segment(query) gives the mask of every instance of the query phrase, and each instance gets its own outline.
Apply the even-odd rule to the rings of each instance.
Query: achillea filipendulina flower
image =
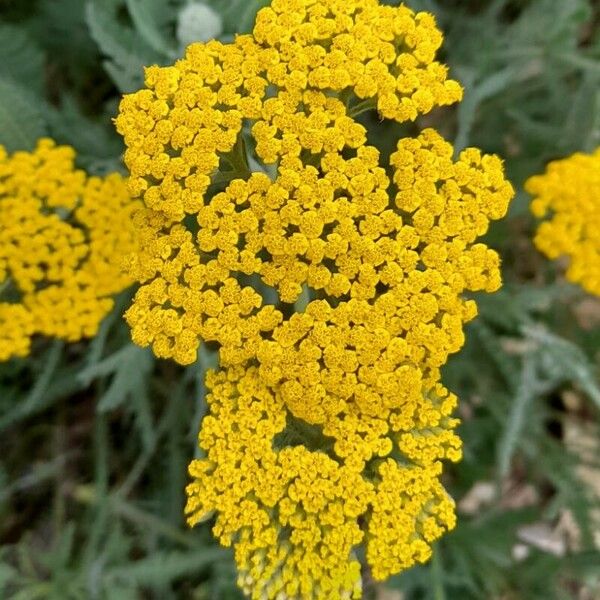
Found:
[[[101,320],[112,307],[112,296],[132,283],[121,267],[122,256],[133,251],[135,247],[134,229],[130,218],[140,203],[131,199],[124,180],[119,174],[111,174],[104,178],[88,177],[83,171],[74,169],[74,150],[69,147],[57,147],[50,139],[41,139],[34,152],[16,152],[10,156],[0,147],[0,284],[4,301],[0,304],[0,360],[28,354],[31,335],[40,334],[71,341],[94,335]]]
[[[131,191],[144,199],[145,209],[135,216],[141,247],[129,258],[130,272],[142,285],[126,315],[135,342],[186,365],[195,361],[199,343],[214,343],[219,349],[219,369],[207,376],[209,413],[203,420],[199,443],[206,457],[192,462],[187,511],[190,525],[216,514],[214,533],[224,545],[233,545],[243,588],[253,598],[357,598],[361,589],[360,556],[364,556],[374,578],[379,580],[430,557],[431,543],[455,525],[454,505],[441,484],[442,460],[460,460],[461,444],[453,415],[458,399],[440,383],[440,368],[464,343],[463,325],[477,314],[476,304],[463,296],[466,291],[495,291],[500,285],[499,256],[478,240],[505,213],[513,192],[499,159],[468,148],[454,161],[452,146],[432,129],[399,141],[389,165],[381,164],[379,151],[366,143],[366,128],[354,118],[365,108],[401,122],[460,99],[461,88],[434,59],[442,38],[430,15],[380,5],[374,0],[275,0],[259,13],[252,35],[238,36],[233,44],[193,44],[173,67],[147,69],[146,89],[124,97],[116,123],[126,142]]]
[[[140,216],[138,226],[143,232],[144,250],[132,264],[131,274],[143,284],[128,317],[136,343],[153,344],[156,354],[189,364],[196,356],[189,338],[211,339],[200,335],[197,300],[210,292],[217,293],[231,268],[230,252],[212,260],[210,247],[235,243],[233,231],[216,239],[209,237],[199,249],[192,241],[191,235],[176,225],[188,214],[197,215],[202,229],[207,225],[202,210],[206,193],[220,165],[236,166],[240,159],[242,122],[250,123],[257,156],[265,164],[278,163],[278,179],[272,187],[266,177],[253,176],[249,191],[239,190],[239,181],[224,193],[231,199],[240,194],[264,193],[268,209],[286,205],[291,191],[300,196],[300,203],[317,190],[324,201],[337,190],[340,196],[349,188],[351,194],[373,199],[373,187],[379,187],[379,206],[385,206],[385,171],[363,163],[377,164],[377,150],[364,148],[345,174],[341,151],[361,148],[365,142],[365,128],[352,119],[348,106],[331,92],[376,99],[381,115],[405,122],[429,111],[436,105],[452,103],[461,98],[461,86],[446,79],[446,68],[433,60],[442,38],[429,14],[414,15],[408,8],[381,7],[376,1],[328,2],[324,4],[310,1],[276,2],[258,14],[254,35],[238,36],[233,44],[210,43],[190,45],[184,58],[171,67],[150,67],[146,73],[146,89],[124,97],[116,123],[128,147],[124,158],[131,174],[130,187],[133,194],[142,196],[149,213]],[[250,235],[248,252],[241,256],[241,273],[257,272],[251,259],[254,243]],[[290,281],[280,290],[284,302],[300,293],[299,283]],[[319,214],[309,213],[303,218],[309,237],[318,225]],[[237,307],[227,302],[226,322],[213,326],[228,329]],[[268,281],[276,282],[283,268],[269,263]],[[343,290],[346,283],[343,274],[330,282],[334,290]],[[209,272],[199,277],[190,272],[199,263],[204,263]],[[326,278],[324,269],[312,270],[311,279]],[[182,303],[191,294],[194,307],[195,315]],[[316,177],[319,170],[333,170],[331,177]],[[157,280],[174,285],[146,287]],[[271,256],[282,254],[281,249],[272,245]],[[314,75],[335,73],[325,81]],[[251,218],[241,226],[252,227]],[[283,227],[274,221],[270,229]],[[307,168],[316,160],[318,168]],[[220,199],[211,210],[218,210]]]
[[[550,162],[544,174],[531,177],[526,183],[525,189],[534,197],[530,208],[536,217],[544,219],[538,228],[534,241],[538,249],[550,259],[556,259],[562,256],[568,257],[570,262],[566,272],[567,279],[582,286],[587,292],[600,296],[600,148],[591,154],[577,153],[567,158]]]
[[[433,459],[401,466],[391,457],[373,464],[374,475],[370,478],[352,464],[333,459],[324,452],[312,450],[285,436],[286,418],[281,399],[262,379],[256,367],[234,367],[208,374],[210,415],[204,419],[199,443],[206,452],[206,458],[191,462],[190,471],[195,480],[188,488],[190,523],[194,524],[217,512],[214,533],[225,546],[234,544],[240,586],[254,598],[344,598],[359,597],[361,588],[360,566],[355,552],[363,542],[375,577],[379,580],[430,556],[430,542],[455,525],[453,503],[440,484],[441,463]],[[415,444],[424,448],[429,444],[425,433]]]
[[[364,537],[356,519],[366,510],[373,487],[356,472],[332,459],[322,452],[312,451],[302,445],[274,448],[275,439],[286,429],[286,417],[281,402],[268,386],[262,382],[256,368],[235,367],[208,375],[207,383],[212,390],[208,398],[212,414],[206,417],[201,434],[201,445],[207,452],[206,459],[194,461],[190,468],[197,481],[188,487],[190,524],[196,523],[212,511],[218,511],[214,531],[224,545],[234,544],[240,585],[255,597],[275,597],[280,593],[293,597],[312,597],[319,588],[326,597],[344,597],[360,585],[360,567],[356,558],[349,558],[353,547]]]

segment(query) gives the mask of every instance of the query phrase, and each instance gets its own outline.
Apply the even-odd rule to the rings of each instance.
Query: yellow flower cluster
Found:
[[[195,481],[188,486],[188,510],[192,526],[217,512],[214,532],[225,546],[234,544],[240,586],[254,598],[359,598],[361,590],[360,565],[353,549],[363,541],[375,578],[382,579],[431,555],[429,543],[454,526],[453,503],[439,482],[440,462],[433,460],[420,464],[401,465],[390,457],[373,465],[373,476],[368,478],[350,465],[341,463],[321,451],[310,450],[303,444],[295,445],[286,429],[285,411],[280,397],[262,378],[256,368],[233,367],[209,374],[207,384],[212,390],[208,397],[210,413],[204,420],[200,437],[201,446],[207,450],[206,458],[193,461],[189,470]],[[425,447],[429,443],[425,434],[418,445]]]
[[[13,356],[24,356],[29,352],[31,336],[39,334],[71,341],[94,335],[101,320],[112,307],[111,296],[125,289],[132,282],[121,268],[122,253],[135,251],[135,232],[131,216],[140,203],[130,199],[124,178],[113,173],[105,178],[89,177],[83,172],[74,168],[74,150],[69,147],[57,147],[51,139],[41,139],[34,152],[16,152],[10,156],[0,147],[0,287],[3,299],[0,303],[0,360],[6,360]]]
[[[600,296],[600,148],[591,154],[577,153],[565,159],[554,161],[549,164],[544,174],[533,176],[526,183],[526,189],[534,198],[531,204],[531,210],[536,217],[544,220],[539,226],[534,241],[538,249],[552,260],[564,255],[571,260],[566,272],[567,279],[582,286],[589,293]]]
[[[187,512],[192,525],[216,513],[215,533],[224,545],[234,545],[241,585],[252,598],[359,598],[362,574],[357,556],[364,555],[374,578],[382,579],[430,556],[430,543],[454,526],[453,503],[439,482],[443,460],[459,460],[461,444],[452,415],[458,399],[440,384],[440,367],[464,344],[463,325],[477,314],[474,302],[463,298],[464,291],[495,291],[500,285],[499,256],[476,239],[486,233],[490,221],[504,216],[513,192],[499,159],[469,148],[453,159],[453,147],[432,129],[399,141],[389,165],[382,165],[378,150],[367,144],[366,128],[355,119],[364,108],[375,108],[381,116],[403,122],[461,98],[461,88],[434,59],[442,38],[430,15],[381,5],[375,0],[277,0],[259,12],[253,34],[237,37],[233,44],[193,44],[173,67],[146,69],[146,89],[124,97],[116,124],[125,141],[132,193],[143,198],[145,209],[134,216],[141,247],[129,257],[129,272],[142,284],[126,314],[134,342],[185,365],[195,361],[200,341],[218,346],[220,367],[208,376],[210,414],[203,420],[199,443],[206,457],[192,463]]]
[[[377,0],[273,0],[271,6],[259,12],[253,32],[255,40],[264,47],[277,50],[279,61],[268,74],[268,80],[274,85],[291,90],[309,88],[339,92],[349,89],[361,100],[372,100],[383,117],[401,122],[411,120],[437,106],[451,104],[461,99],[463,90],[458,83],[447,79],[447,67],[434,60],[443,38],[430,13],[415,14],[405,6],[395,7],[381,6]]]

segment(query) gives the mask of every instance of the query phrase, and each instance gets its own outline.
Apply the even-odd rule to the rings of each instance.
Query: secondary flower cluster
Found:
[[[231,367],[209,375],[207,382],[212,391],[208,399],[212,413],[205,418],[200,435],[201,446],[208,451],[207,459],[192,462],[190,472],[197,481],[189,486],[188,511],[193,525],[218,510],[214,531],[224,545],[235,544],[235,555],[240,573],[239,584],[254,598],[347,598],[360,596],[360,566],[354,550],[362,541],[375,578],[380,579],[430,557],[429,543],[454,526],[453,503],[439,482],[441,464],[432,457],[402,465],[392,457],[383,458],[373,465],[374,475],[369,477],[354,465],[322,451],[311,450],[290,431],[284,403],[277,391],[263,381],[256,367]],[[457,456],[459,444],[455,437]]]
[[[94,335],[101,320],[112,307],[111,296],[125,289],[132,281],[121,269],[122,253],[135,251],[134,230],[131,217],[140,201],[132,201],[123,178],[115,173],[104,178],[88,177],[83,171],[74,169],[74,151],[71,147],[56,146],[52,140],[42,138],[33,152],[19,152],[9,155],[0,146],[0,342],[0,360],[6,360],[14,356],[25,356],[29,351],[32,335],[39,334],[71,341]]]
[[[126,315],[135,343],[152,347],[157,356],[188,364],[195,361],[200,341],[218,345],[220,368],[207,377],[209,414],[203,421],[199,440],[206,457],[192,462],[187,511],[191,525],[217,514],[214,531],[224,545],[234,545],[242,587],[254,598],[347,598],[360,596],[361,570],[357,555],[362,544],[373,578],[382,579],[430,556],[430,544],[455,524],[453,505],[440,483],[441,459],[458,460],[462,451],[452,415],[458,400],[441,385],[439,368],[464,344],[463,324],[477,314],[474,302],[463,298],[464,291],[495,291],[500,284],[498,255],[477,241],[492,220],[503,216],[513,193],[498,158],[469,148],[454,161],[452,146],[431,128],[399,142],[388,169],[354,115],[369,107],[400,123],[461,98],[461,88],[433,58],[442,40],[431,15],[379,5],[376,0],[275,0],[258,14],[253,34],[237,37],[233,44],[193,44],[173,67],[146,69],[146,89],[124,97],[116,123],[126,142],[131,191],[143,198],[145,209],[134,216],[141,248],[128,259],[131,273],[142,285]]]
[[[600,148],[590,154],[577,153],[567,158],[551,162],[544,174],[531,177],[526,184],[526,189],[534,198],[531,204],[531,210],[536,217],[544,220],[539,226],[534,241],[538,249],[552,260],[564,255],[571,260],[566,273],[567,280],[581,285],[588,292],[600,296]]]

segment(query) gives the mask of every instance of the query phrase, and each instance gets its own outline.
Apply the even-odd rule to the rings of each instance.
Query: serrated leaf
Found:
[[[514,360],[504,352],[498,339],[491,328],[483,321],[476,321],[471,326],[475,333],[483,349],[488,355],[490,360],[495,366],[508,389],[513,389],[513,384],[516,380],[515,376],[519,372]]]
[[[38,102],[22,87],[6,77],[0,77],[0,143],[10,152],[18,150],[33,150],[38,139],[47,135],[47,128],[43,113],[43,102]]]
[[[95,366],[100,362],[109,338],[117,342],[118,340],[113,328],[118,321],[123,326],[121,318],[124,311],[130,300],[130,293],[126,291],[115,297],[115,304],[112,311],[102,320],[98,332],[91,340],[89,344],[89,351],[86,360],[86,368]],[[79,377],[85,380],[91,381],[90,376],[80,373]],[[129,341],[129,334],[127,330],[126,336],[126,340]],[[94,378],[92,373],[91,378]]]
[[[458,108],[458,130],[454,144],[456,154],[468,145],[471,130],[475,122],[479,105],[487,99],[497,94],[508,87],[514,80],[518,73],[518,67],[511,65],[501,70],[493,73],[480,81],[474,82],[472,74],[463,78],[463,80],[469,82],[465,87],[465,93],[464,98]]]
[[[105,60],[102,64],[108,75],[119,90],[123,93],[130,93],[140,88],[143,83],[143,78],[140,72],[144,66],[143,61],[139,61],[134,70],[130,72],[119,64],[109,60]]]
[[[596,63],[597,68],[596,72],[585,71],[581,84],[568,113],[564,126],[559,138],[562,146],[568,151],[575,149],[590,152],[596,148],[600,139],[600,90],[598,84],[600,80],[600,63]]]
[[[590,17],[590,4],[585,0],[569,0],[569,2],[557,2],[553,0],[539,0],[535,2],[530,2],[521,13],[519,18],[507,32],[506,44],[513,46],[539,44],[558,54],[568,49],[577,47],[578,41],[579,28]],[[531,27],[534,22],[536,27]]]
[[[35,413],[45,403],[48,390],[55,375],[61,359],[64,343],[59,340],[55,340],[49,350],[44,356],[45,360],[44,364],[40,368],[37,378],[34,385],[26,396],[21,398],[19,403],[10,411],[0,417],[0,431],[14,423]]]
[[[498,458],[498,475],[500,479],[504,479],[509,471],[512,459],[522,436],[528,410],[537,393],[537,380],[535,374],[535,363],[531,356],[526,356],[524,362],[518,387],[515,394],[505,427],[499,442],[497,454]]]
[[[106,359],[83,370],[79,375],[80,380],[87,382],[97,378],[112,375],[111,383],[100,399],[97,407],[100,412],[110,411],[122,405],[127,397],[143,392],[147,383],[147,377],[153,366],[153,360],[151,352],[147,349],[139,348],[131,343]]]
[[[555,124],[535,120],[528,114],[519,107],[515,107],[506,109],[506,114],[515,121],[520,131],[529,138],[534,138],[543,141],[553,137],[557,138],[561,133],[560,128]]]

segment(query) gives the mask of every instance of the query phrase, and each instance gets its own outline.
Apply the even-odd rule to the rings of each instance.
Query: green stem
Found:
[[[358,116],[363,113],[376,108],[376,102],[374,98],[370,98],[356,104],[348,108],[348,115],[353,118]]]
[[[94,465],[94,484],[93,488],[96,501],[90,508],[92,525],[83,550],[83,563],[91,566],[101,551],[101,547],[107,535],[108,525],[110,517],[108,503],[108,481],[109,475],[107,467],[110,461],[108,435],[108,425],[106,415],[99,413],[96,417],[94,425],[93,443]]]
[[[361,564],[362,570],[362,574],[363,600],[375,600],[378,596],[378,587],[375,581],[372,576],[370,567],[366,561],[362,559]]]
[[[52,507],[54,534],[55,538],[59,539],[65,526],[66,510],[65,497],[61,489],[64,484],[65,478],[65,474],[63,468],[59,467],[55,474],[55,488]],[[62,400],[58,405],[57,410],[57,419],[53,441],[55,461],[66,454],[66,441],[67,437],[66,424],[66,411],[65,404]]]
[[[441,554],[439,544],[433,548],[433,551],[431,564],[432,584],[432,592],[434,600],[446,600],[446,596],[443,581],[443,566],[441,560]]]

